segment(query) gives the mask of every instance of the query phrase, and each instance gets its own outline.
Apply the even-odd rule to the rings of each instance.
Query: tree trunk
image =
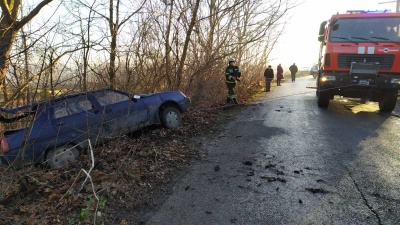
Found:
[[[115,88],[115,77],[116,79],[115,70],[116,48],[117,30],[116,24],[114,24],[114,7],[113,0],[110,0],[109,13],[109,27],[111,36],[110,51],[110,59],[109,68],[108,72],[110,81],[110,88]]]
[[[186,34],[183,51],[182,52],[182,57],[181,57],[177,73],[177,79],[176,84],[174,88],[176,89],[180,89],[183,73],[183,68],[185,64],[187,53],[191,35],[194,27],[197,21],[197,14],[199,9],[200,1],[201,0],[196,0],[196,2],[192,12],[193,14],[187,31]]]
[[[24,74],[24,83],[28,82],[29,78],[29,55],[28,51],[25,51],[24,54],[24,63],[25,67]],[[25,91],[24,89],[26,101],[27,104],[30,103],[31,99],[31,93],[30,86],[29,83]],[[27,38],[25,33],[23,29],[22,30],[22,40],[23,48],[27,49],[28,48],[27,43]]]
[[[0,35],[0,85],[2,89],[4,97],[3,101],[7,103],[8,99],[7,87],[5,84],[7,72],[9,65],[9,56],[12,49],[12,44],[14,43],[16,36],[18,32],[13,29],[14,28],[10,28],[5,30],[1,28]],[[1,27],[3,24],[0,25]]]
[[[172,49],[170,43],[170,38],[169,40],[171,29],[172,24],[173,8],[174,4],[173,0],[172,0],[170,6],[170,10],[169,14],[167,27],[166,34],[165,48],[166,51],[165,55],[166,59],[165,74],[167,81],[168,88],[171,88],[172,84],[172,79],[171,72],[172,74],[171,67],[171,60],[170,53]]]
[[[21,0],[8,1],[4,0],[0,0],[0,7],[2,12],[0,22],[0,88],[3,90],[5,103],[8,99],[7,89],[5,84],[7,72],[9,64],[9,59],[12,48],[16,37],[18,32],[25,24],[33,19],[45,5],[49,4],[53,0],[44,0],[37,5],[28,15],[24,17],[19,21],[17,20],[21,5]]]
[[[110,59],[109,70],[110,88],[115,88],[116,73],[115,69],[116,51],[116,42],[117,36],[115,32],[114,34],[112,34],[111,48],[110,53]]]

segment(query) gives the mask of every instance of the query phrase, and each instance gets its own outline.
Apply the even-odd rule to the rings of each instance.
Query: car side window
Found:
[[[86,99],[78,99],[77,101],[73,103],[67,104],[67,110],[70,115],[73,114],[79,113],[93,109],[90,101]]]
[[[93,107],[91,103],[86,97],[87,96],[81,95],[83,96],[79,96],[71,98],[56,102],[53,106],[54,110],[54,118],[59,118],[91,110]]]
[[[66,102],[64,101],[59,101],[54,104],[54,118],[60,118],[68,115],[68,112],[66,106]]]
[[[98,92],[94,93],[94,95],[97,100],[100,104],[102,106],[109,105],[125,101],[129,100],[129,98],[127,95],[120,93],[112,91],[106,91],[102,92]]]

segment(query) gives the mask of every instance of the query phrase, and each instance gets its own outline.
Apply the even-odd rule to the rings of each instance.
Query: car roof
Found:
[[[9,114],[14,114],[19,113],[23,111],[30,110],[36,107],[41,104],[48,102],[50,103],[60,101],[78,96],[83,95],[90,93],[93,93],[107,91],[111,91],[118,92],[122,94],[126,94],[129,95],[129,93],[113,89],[109,88],[107,88],[105,89],[95,90],[83,92],[68,94],[60,96],[50,100],[46,101],[33,102],[33,103],[15,108],[6,108],[0,107],[0,112],[6,113]]]

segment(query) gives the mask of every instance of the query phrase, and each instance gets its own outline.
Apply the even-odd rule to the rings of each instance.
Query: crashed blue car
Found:
[[[44,164],[51,168],[59,168],[78,158],[82,150],[88,148],[89,142],[94,145],[118,136],[129,133],[147,126],[157,124],[167,128],[176,128],[182,125],[182,113],[186,112],[191,100],[179,91],[170,91],[152,94],[135,95],[112,89],[97,90],[62,96],[49,101],[36,103],[13,109],[0,108],[1,114],[12,114],[11,118],[0,115],[0,122],[5,123],[19,122],[23,128],[7,130],[3,133],[0,150],[0,164],[12,165],[17,168],[29,164]]]

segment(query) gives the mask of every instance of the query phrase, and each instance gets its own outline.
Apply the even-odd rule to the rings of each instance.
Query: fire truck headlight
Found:
[[[400,78],[392,78],[391,81],[392,84],[400,84]]]
[[[336,77],[334,76],[322,76],[321,79],[322,82],[329,81],[335,81],[336,79]]]

